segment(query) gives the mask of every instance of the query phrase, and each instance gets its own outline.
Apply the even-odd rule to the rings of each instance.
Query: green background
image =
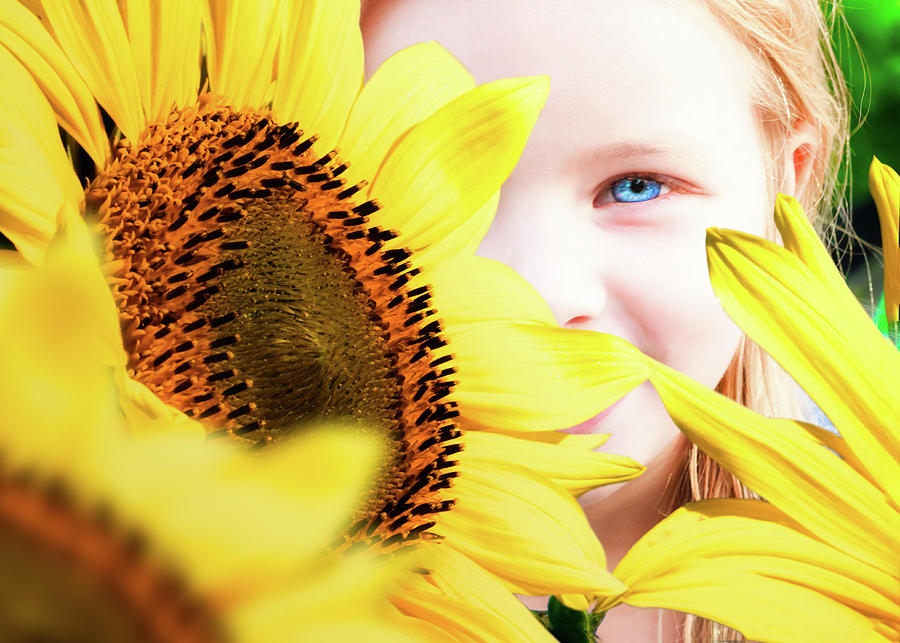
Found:
[[[853,209],[852,225],[855,232],[864,242],[860,243],[844,239],[845,249],[836,255],[847,275],[852,287],[864,304],[871,305],[873,298],[877,298],[881,289],[881,272],[880,253],[873,251],[866,243],[880,248],[881,241],[876,212],[868,192],[868,169],[873,155],[895,168],[900,169],[900,43],[900,0],[847,0],[842,3],[845,21],[836,20],[833,34],[836,50],[851,96],[851,187],[848,197]],[[869,273],[872,280],[872,292],[869,288]]]

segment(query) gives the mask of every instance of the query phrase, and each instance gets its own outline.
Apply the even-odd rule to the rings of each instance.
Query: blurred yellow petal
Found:
[[[103,166],[109,154],[109,145],[97,107],[92,94],[70,61],[36,16],[15,0],[0,0],[0,42],[15,55],[32,76],[47,98],[59,122],[88,153],[98,166]]]
[[[474,215],[494,215],[481,208],[497,191],[516,163],[547,96],[550,84],[545,77],[500,80],[483,85],[457,98],[411,129],[390,152],[371,187],[370,194],[383,206],[378,219],[379,225],[400,232],[396,244],[418,250],[433,244],[447,243],[446,235]]]
[[[3,409],[0,432],[4,442],[12,442],[3,452],[11,465],[17,465],[35,458],[51,463],[54,468],[66,470],[73,461],[79,459],[84,439],[102,439],[111,426],[114,392],[105,365],[95,360],[95,355],[103,353],[103,347],[97,339],[93,305],[95,294],[91,280],[85,278],[84,266],[79,257],[62,252],[48,269],[2,268],[0,312],[0,336],[3,340],[3,358],[0,362],[0,403]],[[15,436],[24,430],[29,436],[29,440],[14,440]],[[82,427],[81,434],[71,428]]]
[[[876,206],[880,223],[884,261],[884,294],[887,318],[889,322],[897,322],[900,303],[900,178],[892,168],[879,162],[877,158],[873,158],[869,173],[869,188]]]
[[[211,91],[225,96],[229,103],[239,108],[250,107],[262,107],[269,101],[276,54],[280,39],[280,31],[285,19],[285,4],[279,0],[207,0],[204,4],[204,24],[207,66]]]
[[[146,117],[141,104],[141,95],[136,71],[124,24],[115,0],[42,0],[44,10],[56,39],[101,106],[107,111],[127,139],[135,142],[146,125]]]
[[[324,154],[338,145],[353,103],[362,88],[364,75],[362,38],[359,26],[360,3],[356,0],[306,0],[289,3],[288,14],[283,24],[282,46],[278,58],[279,81],[276,87],[272,110],[283,123],[297,121],[304,131],[318,136],[317,148]]]
[[[164,119],[173,108],[182,108],[196,100],[200,82],[200,43],[202,10],[199,2],[178,2],[174,0],[165,0],[149,3],[144,0],[124,0],[120,4],[132,54],[144,111],[149,122]]]
[[[234,457],[233,447],[225,443],[212,443],[195,434],[171,430],[108,446],[110,455],[100,452],[106,467],[85,473],[85,486],[96,485],[110,496],[126,517],[153,522],[157,543],[164,554],[178,557],[180,563],[191,571],[194,586],[239,595],[256,591],[295,573],[296,569],[284,565],[283,552],[290,551],[297,562],[325,548],[361,500],[378,451],[362,436],[321,434],[248,459]],[[279,516],[281,527],[278,531],[260,529],[253,519],[234,524],[233,516],[251,517],[255,515]],[[166,467],[146,467],[146,461],[167,462]],[[204,515],[202,523],[192,525],[194,516]]]
[[[353,185],[362,180],[373,181],[388,151],[400,135],[429,116],[452,99],[475,87],[475,83],[468,71],[448,52],[435,41],[414,45],[394,54],[383,63],[364,86],[352,108],[340,146],[342,157],[353,161],[345,176],[348,184]]]

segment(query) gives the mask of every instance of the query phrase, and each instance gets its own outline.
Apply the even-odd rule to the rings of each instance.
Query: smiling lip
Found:
[[[561,430],[561,432],[572,434],[585,434],[600,433],[600,425],[603,421],[613,410],[621,400],[620,399],[595,416],[579,424],[569,428]]]

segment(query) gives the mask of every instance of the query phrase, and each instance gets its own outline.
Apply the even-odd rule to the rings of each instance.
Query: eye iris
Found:
[[[648,201],[658,197],[661,191],[661,184],[656,181],[646,179],[634,178],[623,178],[614,183],[611,190],[615,201],[627,203]]]

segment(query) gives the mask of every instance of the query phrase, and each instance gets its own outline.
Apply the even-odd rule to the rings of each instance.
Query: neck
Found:
[[[582,499],[583,509],[606,553],[608,568],[612,571],[633,545],[668,513],[671,508],[663,505],[672,492],[671,485],[680,483],[673,476],[678,475],[685,453],[686,441],[680,433],[647,466],[646,472],[636,479],[622,485],[606,497],[594,501],[589,495]],[[677,640],[677,629],[680,619],[678,613],[659,609],[635,608],[625,604],[610,610],[597,632],[601,641],[658,641],[665,643]]]

